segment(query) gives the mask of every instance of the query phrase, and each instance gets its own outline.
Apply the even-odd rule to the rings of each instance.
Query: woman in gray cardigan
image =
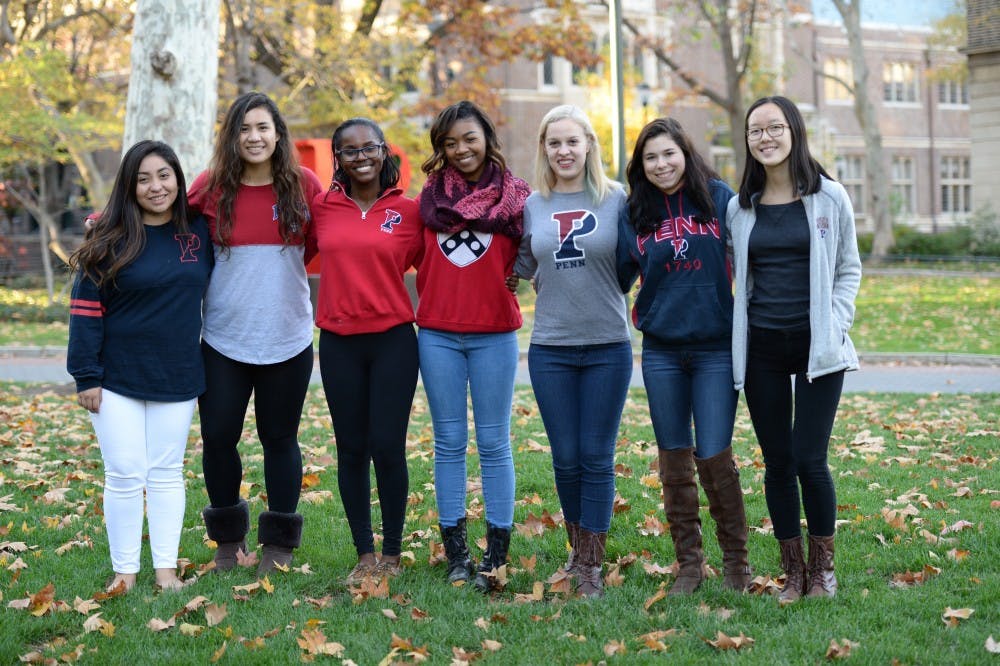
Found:
[[[802,596],[834,596],[837,586],[833,565],[836,504],[834,485],[827,461],[829,440],[841,394],[844,371],[858,368],[858,358],[847,332],[852,325],[861,273],[852,205],[844,188],[833,180],[809,152],[804,119],[795,104],[783,96],[762,97],[750,106],[746,118],[746,163],[738,196],[729,201],[727,218],[733,244],[735,289],[733,341],[733,366],[735,389],[744,389],[751,418],[765,460],[765,494],[787,581],[778,601],[789,604]],[[806,564],[800,527],[800,506],[804,509],[808,528],[809,558]]]

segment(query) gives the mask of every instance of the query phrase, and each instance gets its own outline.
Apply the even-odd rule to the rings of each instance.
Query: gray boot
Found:
[[[214,556],[215,571],[220,572],[231,570],[237,563],[238,553],[247,554],[246,536],[249,530],[249,512],[247,502],[241,499],[235,506],[217,508],[208,505],[203,511],[203,518],[209,538],[217,543],[217,549]]]

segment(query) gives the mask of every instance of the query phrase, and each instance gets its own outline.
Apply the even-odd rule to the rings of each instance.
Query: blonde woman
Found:
[[[538,136],[535,192],[527,199],[524,212],[524,233],[515,270],[520,277],[533,278],[538,298],[528,360],[532,385],[551,447],[555,480],[572,549],[567,569],[577,579],[577,591],[586,598],[603,596],[602,567],[614,496],[614,450],[620,419],[633,369],[626,303],[616,277],[617,224],[627,202],[624,191],[604,174],[597,137],[587,116],[577,107],[566,105],[553,108],[543,117]]]

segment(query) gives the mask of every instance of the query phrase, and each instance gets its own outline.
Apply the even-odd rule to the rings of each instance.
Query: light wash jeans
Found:
[[[139,572],[143,522],[144,494],[149,526],[149,538],[154,568],[175,568],[185,508],[183,461],[196,399],[174,403],[152,402],[125,397],[103,388],[99,412],[91,417],[101,450],[105,470],[104,511],[113,569],[117,573],[130,574]]]
[[[421,375],[431,414],[435,440],[435,486],[440,524],[451,528],[465,516],[468,432],[468,399],[471,394],[472,406],[487,522],[497,527],[510,529],[513,523],[515,476],[511,450],[510,427],[514,382],[519,356],[516,333],[458,333],[422,328],[418,335]]]
[[[531,381],[550,445],[556,486],[565,521],[580,523],[581,528],[594,532],[607,532],[610,525],[615,491],[614,456],[619,425],[632,373],[632,352],[628,342],[578,346],[530,345],[528,362]]]
[[[642,373],[647,393],[651,420],[659,448],[668,450],[685,449],[695,446],[695,456],[702,459],[709,458],[723,451],[731,445],[738,394],[733,388],[731,350],[705,351],[673,351],[645,348],[642,352]],[[692,438],[692,418],[694,427]]]

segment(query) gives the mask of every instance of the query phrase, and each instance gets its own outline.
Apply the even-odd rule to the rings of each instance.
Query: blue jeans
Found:
[[[731,445],[738,394],[733,388],[731,350],[707,351],[671,351],[644,347],[642,353],[642,372],[647,393],[651,420],[659,448],[668,450],[687,449],[694,445],[697,458],[709,458],[723,451]],[[692,416],[694,427],[694,437],[692,437]]]
[[[495,526],[510,530],[513,522],[515,475],[511,449],[510,424],[514,384],[519,354],[516,333],[458,333],[422,328],[418,335],[421,374],[431,414],[435,440],[435,484],[440,524],[452,528],[466,514],[466,460],[468,440],[467,395],[471,396],[487,521]]]
[[[580,346],[530,345],[528,360],[532,385],[551,449],[556,487],[565,521],[579,523],[583,529],[594,532],[607,532],[610,526],[615,489],[614,456],[618,430],[632,372],[631,348],[628,342]]]

